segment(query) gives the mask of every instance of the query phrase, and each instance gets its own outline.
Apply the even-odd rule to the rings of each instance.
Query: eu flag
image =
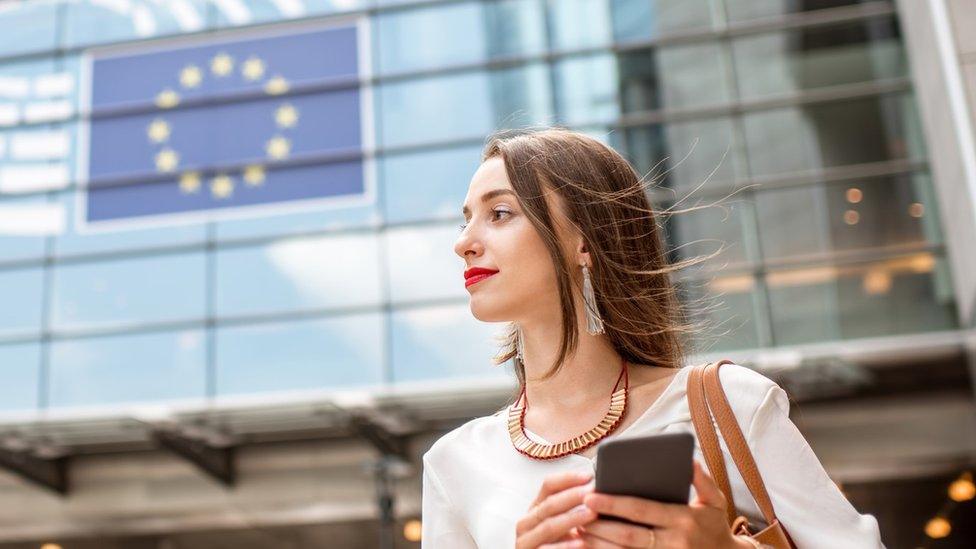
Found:
[[[371,183],[364,161],[367,109],[360,81],[366,61],[359,48],[360,28],[355,23],[336,26],[268,31],[88,52],[90,122],[88,128],[87,164],[81,171],[87,181],[84,190],[86,224],[140,220],[247,209],[372,200]]]

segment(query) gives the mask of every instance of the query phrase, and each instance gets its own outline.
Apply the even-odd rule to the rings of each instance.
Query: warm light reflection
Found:
[[[772,287],[797,286],[820,284],[832,282],[841,277],[865,277],[865,285],[869,284],[866,278],[871,278],[876,281],[870,283],[874,287],[880,287],[882,276],[891,277],[900,273],[915,273],[919,274],[931,272],[934,268],[936,260],[932,253],[920,253],[914,255],[892,258],[868,264],[843,266],[821,266],[774,271],[767,274],[767,282]]]
[[[752,290],[755,284],[754,276],[749,275],[740,275],[736,276],[718,277],[709,282],[710,291],[714,293],[732,293],[732,294],[748,292]]]
[[[949,497],[956,502],[960,502],[970,500],[976,497],[976,485],[974,485],[972,474],[966,471],[961,477],[950,484],[948,491]]]
[[[924,213],[924,207],[922,203],[915,202],[910,205],[908,211],[910,216],[917,218],[923,217]]]
[[[874,269],[867,272],[863,280],[863,290],[869,295],[879,295],[887,293],[891,289],[892,283],[892,278],[889,272],[881,269]]]
[[[407,541],[416,542],[420,541],[421,539],[422,524],[420,520],[413,519],[408,521],[404,524],[403,535]]]
[[[855,187],[847,189],[846,196],[847,201],[853,204],[859,203],[862,199],[863,195],[861,190]]]
[[[936,517],[930,520],[929,520],[925,527],[925,532],[930,538],[937,539],[947,537],[951,532],[951,525],[949,521],[942,517]]]
[[[854,210],[846,210],[843,217],[845,223],[849,225],[856,225],[859,221],[859,213]]]

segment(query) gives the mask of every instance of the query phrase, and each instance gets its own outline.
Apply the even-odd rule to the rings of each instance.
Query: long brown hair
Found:
[[[555,226],[577,230],[591,259],[591,278],[598,307],[606,334],[615,349],[630,363],[668,368],[682,368],[692,337],[705,327],[687,307],[696,300],[681,300],[671,273],[708,260],[722,251],[669,263],[661,222],[669,215],[701,208],[655,211],[652,206],[645,187],[654,180],[645,181],[617,151],[584,134],[557,127],[501,131],[489,136],[480,161],[501,157],[520,206],[542,239],[556,268],[563,329],[559,353],[543,379],[553,376],[578,346],[577,310],[571,292],[582,292],[580,268],[569,261],[561,246]],[[504,335],[502,351],[492,359],[496,366],[512,359],[519,384],[516,396],[525,385],[524,365],[516,359],[516,326],[513,321]],[[551,212],[544,197],[547,192],[556,192],[565,212]]]

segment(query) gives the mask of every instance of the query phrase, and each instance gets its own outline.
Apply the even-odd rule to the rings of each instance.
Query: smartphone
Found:
[[[668,503],[688,504],[693,474],[693,459],[694,437],[691,433],[684,432],[610,440],[598,446],[595,479],[595,491],[615,495],[633,496]],[[597,518],[628,523],[634,523],[621,517],[600,514]]]

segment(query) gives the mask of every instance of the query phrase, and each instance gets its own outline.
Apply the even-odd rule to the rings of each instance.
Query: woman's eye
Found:
[[[510,215],[513,213],[507,210],[492,210],[493,215],[494,214],[506,214]],[[465,223],[458,226],[459,230],[459,231],[463,231],[467,226],[469,224]]]

